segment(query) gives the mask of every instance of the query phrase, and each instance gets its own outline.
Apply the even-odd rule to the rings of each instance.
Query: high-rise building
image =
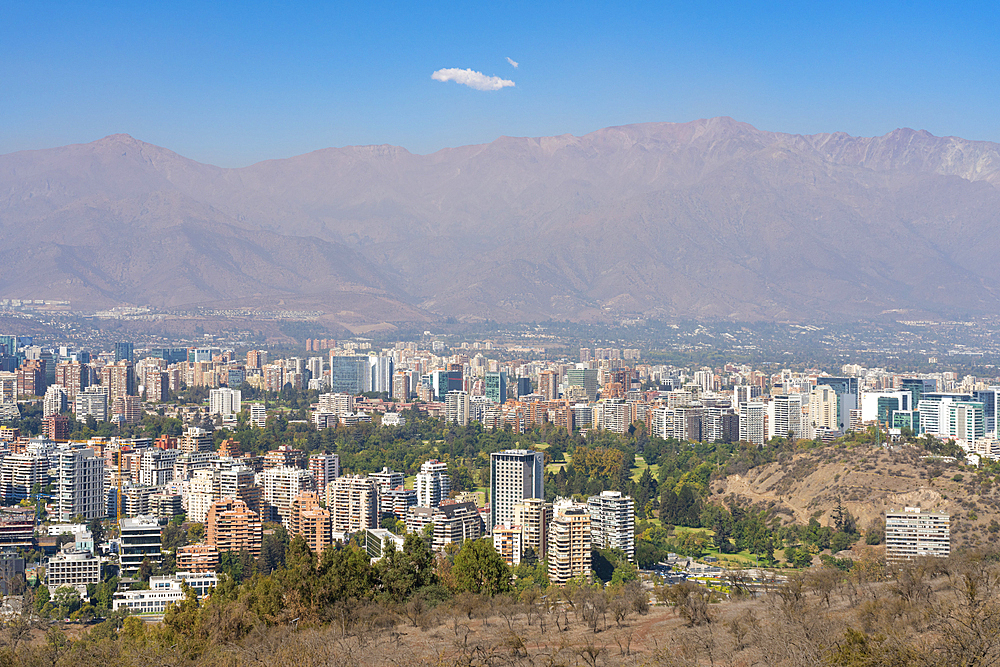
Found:
[[[76,420],[85,422],[88,417],[92,417],[99,422],[103,422],[108,421],[108,397],[105,387],[89,386],[83,391],[77,394],[74,402],[75,406]]]
[[[227,388],[210,389],[209,400],[209,414],[226,416],[238,414],[241,410],[241,390]]]
[[[101,570],[100,559],[91,552],[76,548],[72,543],[67,543],[58,553],[47,561],[45,569],[46,581],[50,594],[54,594],[60,587],[70,587],[85,595],[88,585],[101,583]]]
[[[124,361],[130,363],[134,363],[134,346],[132,342],[116,342],[114,347],[115,361],[116,363]]]
[[[49,386],[46,390],[43,402],[43,416],[46,417],[59,414],[67,410],[67,393],[61,385],[54,384]]]
[[[355,475],[350,477],[340,477],[327,484],[326,503],[331,515],[331,527],[334,537],[340,536],[366,529],[378,527],[379,500],[379,490],[375,480]]]
[[[837,429],[845,433],[850,427],[850,411],[860,408],[858,401],[859,396],[858,385],[858,377],[828,377],[822,376],[817,378],[817,386],[831,386],[838,395],[838,414]]]
[[[0,491],[6,504],[13,504],[29,498],[35,485],[45,486],[49,481],[49,460],[46,455],[33,453],[18,453],[5,456],[0,463]]]
[[[549,528],[548,546],[546,556],[548,564],[548,576],[550,584],[561,585],[576,577],[589,579],[591,575],[591,552],[592,548],[591,519],[587,506],[566,501],[554,504],[554,516]]]
[[[606,549],[619,549],[627,554],[629,562],[635,562],[635,522],[634,499],[617,491],[605,491],[588,499],[588,509],[590,514],[592,541],[594,546]]]
[[[313,477],[309,471],[297,468],[280,466],[266,470],[263,474],[264,483],[263,496],[264,502],[275,509],[283,524],[287,525],[291,512],[292,502],[296,496],[305,491],[315,491],[315,485]]]
[[[247,354],[247,368],[256,369],[262,369],[268,362],[268,355],[267,351],[261,350],[250,350]]]
[[[357,395],[371,390],[371,370],[367,356],[356,355],[338,356],[330,356],[331,374],[330,388],[333,393],[342,393]]]
[[[216,547],[220,551],[239,552],[245,550],[256,556],[260,553],[262,541],[262,526],[259,514],[251,510],[244,501],[229,497],[225,497],[212,504],[206,518],[206,542]]]
[[[558,376],[556,372],[551,370],[547,370],[539,372],[538,387],[538,393],[542,396],[542,400],[547,401],[554,401],[558,399]]]
[[[468,426],[470,419],[470,399],[467,392],[458,390],[449,391],[445,399],[446,408],[445,413],[446,421],[457,424],[461,426]]]
[[[514,523],[514,506],[528,498],[544,498],[544,455],[540,452],[525,450],[507,450],[491,453],[491,521],[493,525],[510,525]]]
[[[332,544],[331,513],[320,505],[319,496],[313,492],[302,492],[293,499],[288,531],[291,536],[302,536],[314,553],[320,554]]]
[[[250,403],[249,418],[250,424],[255,427],[262,429],[266,427],[267,415],[266,409],[264,403]]]
[[[507,375],[505,371],[487,372],[484,378],[484,394],[490,402],[503,405],[507,399]]]
[[[450,479],[448,472],[447,464],[434,459],[422,464],[415,481],[415,489],[417,493],[417,505],[423,507],[438,507],[443,500],[447,499],[450,491]]]
[[[837,394],[831,386],[818,385],[812,389],[810,396],[809,418],[811,428],[814,433],[819,429],[830,431],[839,431],[839,408]]]
[[[107,390],[110,401],[125,396],[137,394],[137,386],[134,368],[130,362],[123,361],[105,365],[101,370],[101,383]]]
[[[328,483],[340,476],[340,463],[339,454],[335,453],[317,453],[309,456],[308,463],[308,469],[313,475],[317,492],[321,497],[325,497],[325,490]]]
[[[139,396],[125,396],[116,398],[112,401],[111,408],[111,421],[118,423],[137,424],[141,421],[143,413],[141,399]]]
[[[392,357],[379,355],[379,356],[372,355],[368,357],[371,375],[371,391],[377,392],[386,393],[392,396],[394,368],[394,362]]]
[[[393,382],[392,397],[400,401],[405,402],[409,400],[410,394],[410,390],[409,375],[401,371],[397,371],[393,376]]]
[[[520,564],[523,553],[522,538],[522,527],[518,525],[503,525],[494,527],[492,535],[494,547],[500,556],[509,566],[514,567]]]
[[[405,477],[402,472],[394,471],[388,467],[384,467],[379,471],[371,474],[369,477],[377,483],[380,493],[395,488],[404,484]]]
[[[184,453],[188,453],[212,451],[214,448],[213,437],[212,433],[204,429],[192,426],[186,429],[180,443],[179,449]]]
[[[218,488],[217,471],[207,468],[194,471],[189,483],[187,498],[187,520],[197,523],[204,523],[208,512],[212,505],[217,499],[216,490]]]
[[[318,396],[317,408],[317,412],[335,415],[339,417],[354,412],[355,402],[355,395],[348,393],[325,393]]]
[[[767,420],[768,414],[767,405],[760,401],[751,401],[740,406],[739,423],[739,440],[763,446],[767,438]]]
[[[597,396],[598,378],[598,369],[580,368],[567,369],[567,386],[571,387],[575,386],[584,388],[587,400],[592,401],[596,400]]]
[[[950,515],[943,513],[922,511],[920,507],[906,507],[903,512],[887,511],[885,519],[886,543],[886,561],[897,562],[925,556],[946,557],[950,556]]]
[[[54,382],[65,389],[67,396],[71,399],[75,398],[76,394],[84,389],[89,385],[90,375],[90,366],[78,362],[63,362],[56,365]]]
[[[43,417],[42,424],[42,434],[50,440],[57,441],[64,441],[69,440],[70,429],[69,426],[69,420],[67,416],[60,414],[54,414]]]
[[[513,506],[513,524],[521,527],[522,535],[522,549],[532,548],[538,559],[543,560],[546,556],[548,537],[548,527],[552,517],[552,503],[544,503],[544,498],[527,498]]]
[[[802,425],[802,394],[783,394],[775,396],[768,404],[768,438],[779,437],[791,437],[795,439],[801,439],[804,435]]]
[[[77,515],[82,516],[87,520],[106,517],[106,510],[104,489],[105,469],[105,460],[97,456],[93,449],[86,448],[72,449],[67,448],[58,450],[55,457],[57,474],[56,483],[56,521],[70,523]]]
[[[424,507],[416,506],[409,508],[405,521],[408,532],[420,534],[428,524],[434,524],[432,547],[434,551],[443,551],[448,544],[460,544],[467,540],[477,540],[483,536],[483,522],[474,502],[458,503],[451,502],[437,507]]]

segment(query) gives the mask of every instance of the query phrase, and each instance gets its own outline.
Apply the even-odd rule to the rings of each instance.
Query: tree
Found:
[[[466,540],[456,556],[452,571],[458,592],[469,592],[491,596],[512,591],[510,567],[501,558],[490,540],[486,538],[478,540]]]
[[[397,602],[404,601],[422,588],[437,584],[438,578],[434,570],[435,556],[420,536],[410,533],[405,539],[402,551],[397,551],[392,541],[387,539],[383,557],[376,564],[376,570],[381,581],[382,589],[389,598]]]

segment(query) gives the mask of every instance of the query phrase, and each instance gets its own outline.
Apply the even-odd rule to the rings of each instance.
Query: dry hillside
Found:
[[[911,445],[900,445],[891,450],[879,447],[841,445],[794,454],[774,463],[757,467],[742,475],[733,475],[713,483],[713,494],[725,497],[731,494],[751,502],[771,505],[790,522],[805,523],[814,516],[824,525],[833,525],[831,515],[839,500],[857,519],[859,527],[866,528],[881,517],[885,511],[910,506],[948,512],[952,518],[953,547],[976,546],[995,541],[1000,527],[1000,500],[994,479],[972,468],[921,457],[926,453]]]

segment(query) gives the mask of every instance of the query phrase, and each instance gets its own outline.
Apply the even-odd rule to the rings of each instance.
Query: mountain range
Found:
[[[236,169],[205,165],[123,134],[90,143],[0,155],[0,229],[8,241],[0,252],[0,298],[71,299],[75,310],[125,304],[177,309],[270,307],[321,310],[334,320],[401,322],[450,317],[471,321],[605,320],[623,316],[800,321],[995,314],[1000,308],[997,222],[1000,209],[1000,145],[901,129],[880,137],[860,138],[841,133],[800,135],[762,131],[727,117],[683,123],[655,123],[606,128],[580,137],[512,138],[420,155],[389,145],[331,148]]]

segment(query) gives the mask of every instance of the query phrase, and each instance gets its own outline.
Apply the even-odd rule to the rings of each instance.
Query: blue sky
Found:
[[[879,135],[903,126],[974,139],[1000,141],[1000,44],[997,3],[636,2],[615,4],[580,2],[402,3],[196,2],[96,3],[6,0],[0,24],[0,153],[90,141],[120,131],[204,162],[232,167],[332,146],[391,143],[422,154],[448,146],[487,142],[502,135],[529,136],[580,134],[611,125],[655,121],[680,122],[725,114],[763,129],[803,133],[844,131],[857,135]],[[492,92],[430,78],[442,68],[469,69],[516,83]]]

